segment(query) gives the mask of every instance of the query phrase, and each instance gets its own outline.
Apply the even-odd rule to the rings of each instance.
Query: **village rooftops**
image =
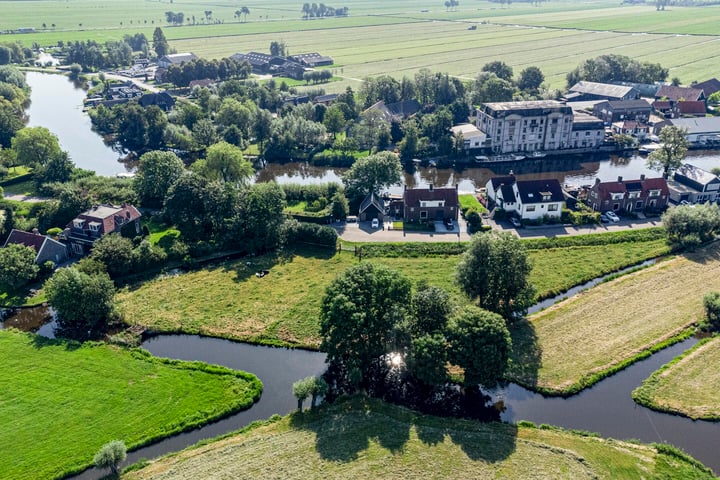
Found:
[[[720,91],[720,82],[717,78],[713,78],[706,81],[698,83],[691,85],[692,88],[697,89],[703,90],[706,98],[707,98],[714,93]]]
[[[695,118],[680,118],[671,120],[673,126],[687,129],[687,134],[707,134],[711,133],[716,134],[720,134],[720,117],[697,117]]]
[[[674,86],[670,85],[665,85],[658,90],[655,96],[656,99],[666,99],[672,101],[691,101],[702,100],[705,98],[703,90],[698,88]]]
[[[593,95],[600,97],[622,99],[633,93],[634,88],[630,86],[618,85],[585,81],[581,81],[573,85],[569,90],[569,92]]]

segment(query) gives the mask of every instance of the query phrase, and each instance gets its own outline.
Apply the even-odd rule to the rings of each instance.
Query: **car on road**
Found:
[[[620,219],[616,213],[612,211],[607,211],[602,214],[608,219],[608,221],[613,223],[617,223],[621,220]]]
[[[379,227],[379,220],[378,218],[374,218],[373,220],[372,218],[371,227],[373,229],[378,229]]]
[[[513,216],[509,218],[510,223],[515,227],[517,228],[521,228],[522,226],[522,222],[516,217]]]

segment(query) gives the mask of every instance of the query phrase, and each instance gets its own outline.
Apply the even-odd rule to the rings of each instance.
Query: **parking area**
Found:
[[[355,242],[437,242],[460,241],[467,241],[471,238],[467,231],[467,224],[461,219],[453,224],[453,230],[448,230],[443,221],[435,222],[435,232],[430,232],[394,230],[391,223],[385,223],[377,228],[372,228],[372,221],[346,223],[337,223],[332,225],[343,240]]]

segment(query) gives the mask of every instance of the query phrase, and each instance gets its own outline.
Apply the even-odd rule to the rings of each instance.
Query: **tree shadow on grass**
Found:
[[[512,344],[511,361],[506,376],[510,379],[518,382],[524,386],[531,388],[537,386],[538,372],[542,363],[542,349],[538,342],[537,334],[534,327],[530,321],[524,318],[510,325],[510,332],[512,340]]]
[[[715,242],[701,246],[691,251],[684,252],[682,256],[692,262],[702,264],[704,265],[710,263],[720,262],[720,242],[715,241]]]
[[[516,450],[517,436],[517,426],[509,424],[495,422],[490,424],[481,425],[476,428],[466,430],[454,429],[449,432],[450,439],[462,449],[465,454],[472,460],[477,461],[482,461],[490,463],[496,463],[506,459]]]

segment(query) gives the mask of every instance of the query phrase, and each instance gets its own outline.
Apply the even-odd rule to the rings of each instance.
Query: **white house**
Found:
[[[488,199],[507,212],[515,214],[524,220],[534,220],[546,217],[560,219],[564,202],[564,196],[559,182],[555,179],[523,181],[516,181],[513,175],[505,177],[496,177],[488,181],[486,188]]]
[[[464,141],[464,150],[467,152],[472,149],[478,149],[483,147],[487,138],[487,135],[481,131],[474,125],[467,123],[454,126],[451,129],[453,136],[457,138],[461,135]]]

